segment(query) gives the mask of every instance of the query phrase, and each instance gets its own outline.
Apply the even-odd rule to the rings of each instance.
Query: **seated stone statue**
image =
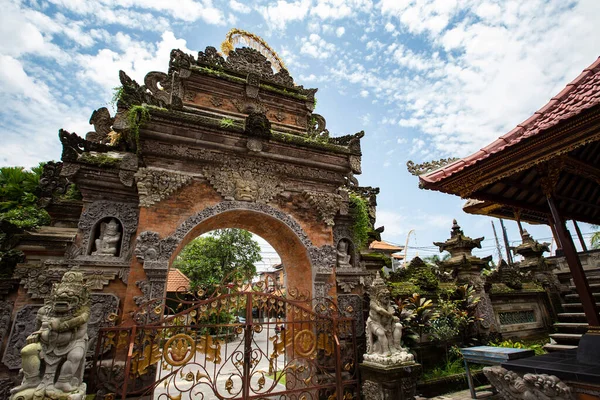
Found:
[[[86,388],[83,378],[88,341],[87,326],[90,314],[88,290],[84,284],[82,272],[72,270],[65,273],[61,282],[54,285],[51,293],[37,315],[37,329],[28,337],[26,346],[21,350],[23,378],[21,385],[11,390],[12,400],[49,399],[72,400],[81,400],[85,398]]]
[[[116,256],[118,243],[121,237],[121,233],[119,231],[119,224],[116,219],[112,218],[109,222],[102,222],[100,235],[95,241],[96,250],[91,255],[112,256]]]
[[[390,293],[383,279],[378,274],[371,287],[371,295],[369,316],[366,324],[367,346],[367,352],[364,356],[364,361],[378,364],[389,365],[404,364],[414,362],[414,356],[401,346],[402,326],[398,318],[394,313],[395,311],[390,301]]]
[[[349,253],[349,243],[345,240],[339,240],[337,248],[337,268],[351,268],[351,256]]]

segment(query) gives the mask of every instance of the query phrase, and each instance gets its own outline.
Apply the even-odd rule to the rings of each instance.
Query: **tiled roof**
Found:
[[[396,254],[392,254],[392,258],[399,260],[403,260],[405,256],[404,255],[399,253],[394,253]]]
[[[170,268],[168,272],[167,285],[167,292],[184,292],[190,289],[190,279],[186,276],[179,270],[175,268]]]
[[[596,105],[600,104],[600,56],[592,65],[587,68],[574,80],[570,83],[558,94],[554,97],[543,107],[526,120],[509,132],[475,153],[444,167],[420,176],[423,181],[431,183],[437,182],[457,172],[490,156],[518,143],[524,139],[537,135],[563,121],[579,114],[583,111]]]
[[[390,251],[394,252],[403,250],[403,247],[393,245],[384,241],[374,241],[370,244],[369,249],[373,250]]]

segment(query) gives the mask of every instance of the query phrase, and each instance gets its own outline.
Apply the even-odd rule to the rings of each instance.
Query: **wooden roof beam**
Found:
[[[565,157],[564,162],[564,169],[569,172],[575,175],[594,181],[600,185],[600,169],[572,157]]]

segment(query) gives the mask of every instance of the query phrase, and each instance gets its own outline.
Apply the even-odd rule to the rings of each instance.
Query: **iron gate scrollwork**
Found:
[[[99,332],[92,373],[92,380],[98,399],[110,400],[132,396],[149,396],[154,399],[176,400],[191,399],[259,399],[342,400],[359,399],[359,384],[357,362],[355,320],[345,317],[346,310],[341,311],[329,300],[318,301],[289,290],[285,297],[265,292],[262,284],[247,288],[240,284],[222,287],[208,297],[203,292],[182,296],[175,302],[171,299],[150,301],[135,312],[134,325],[104,328]]]

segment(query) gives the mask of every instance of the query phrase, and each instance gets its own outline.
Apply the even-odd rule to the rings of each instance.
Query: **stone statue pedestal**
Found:
[[[417,363],[413,363],[402,365],[380,365],[368,362],[360,363],[362,395],[365,400],[412,400],[416,394],[416,383],[422,372],[422,366]]]

